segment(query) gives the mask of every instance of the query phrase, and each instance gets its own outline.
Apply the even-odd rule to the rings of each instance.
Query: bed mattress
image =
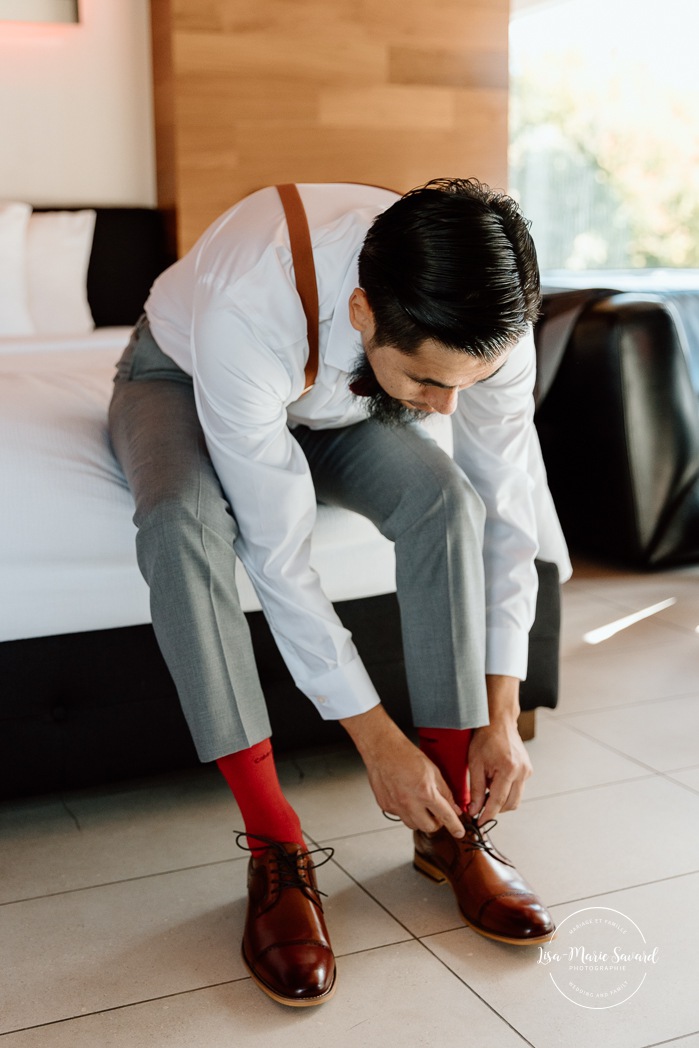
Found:
[[[0,525],[0,641],[144,624],[150,621],[148,591],[136,565],[132,498],[109,444],[106,421],[115,363],[129,337],[129,328],[101,328],[86,336],[56,339],[16,338],[0,340],[0,454],[2,487]],[[393,548],[367,519],[348,511],[320,505],[313,540],[313,561],[329,598],[335,602],[392,592],[396,587]],[[259,603],[242,565],[237,561],[236,572],[243,610],[259,610]]]

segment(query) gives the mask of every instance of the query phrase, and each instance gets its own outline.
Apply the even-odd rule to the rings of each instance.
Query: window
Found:
[[[699,33],[699,0],[512,0],[510,43],[511,93],[510,126],[510,191],[530,219],[542,269],[699,268],[699,78],[697,52]]]

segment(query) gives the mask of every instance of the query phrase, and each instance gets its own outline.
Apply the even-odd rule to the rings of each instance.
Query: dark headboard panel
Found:
[[[139,316],[152,284],[156,277],[175,260],[168,246],[168,239],[165,213],[153,209],[134,207],[95,207],[96,219],[93,244],[87,276],[87,291],[89,304],[97,327],[134,324]],[[36,210],[60,210],[56,208],[43,207]]]

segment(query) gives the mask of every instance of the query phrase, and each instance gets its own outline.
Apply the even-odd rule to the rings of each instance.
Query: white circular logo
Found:
[[[639,927],[629,918],[619,911],[606,907],[589,907],[577,911],[565,918],[557,928],[556,936],[544,947],[540,946],[537,963],[546,969],[551,980],[558,991],[571,1002],[588,1009],[606,1009],[618,1006],[631,998],[640,988],[649,972],[658,961],[658,946],[650,947]]]

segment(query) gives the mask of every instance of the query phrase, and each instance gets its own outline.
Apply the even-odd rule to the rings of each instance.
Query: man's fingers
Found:
[[[501,810],[506,811],[518,808],[522,798],[524,790],[524,779],[518,779],[513,783],[508,797],[504,805]]]
[[[443,825],[454,837],[460,837],[464,835],[464,829],[460,819],[461,810],[455,803],[447,789],[448,797],[438,791],[433,792],[431,796],[423,800],[413,797],[408,805],[401,806],[401,818],[405,826],[411,829],[416,829],[429,833],[437,832]]]
[[[503,802],[491,791],[488,796],[487,800],[478,820],[479,825],[483,824],[503,810]]]
[[[439,826],[443,826],[454,838],[460,838],[464,836],[465,830],[459,817],[460,813],[460,809],[454,810],[451,803],[447,802],[444,798],[440,797],[434,800],[430,805],[429,811],[437,821]]]
[[[465,832],[461,819],[462,811],[455,801],[451,791],[437,766],[406,740],[408,747],[404,760],[390,754],[384,763],[375,760],[365,761],[369,775],[369,780],[379,807],[385,812],[397,814],[406,827],[432,833],[443,827],[455,838],[462,838]]]
[[[490,786],[489,794],[481,815],[479,822],[484,822],[502,812],[512,810],[518,807],[523,793],[524,784],[522,780],[517,779],[513,780],[507,779],[500,781],[496,775]]]
[[[487,788],[487,784],[483,765],[474,763],[470,767],[469,771],[470,777],[470,786],[471,800],[468,807],[469,814],[475,816],[483,807],[486,801]]]

